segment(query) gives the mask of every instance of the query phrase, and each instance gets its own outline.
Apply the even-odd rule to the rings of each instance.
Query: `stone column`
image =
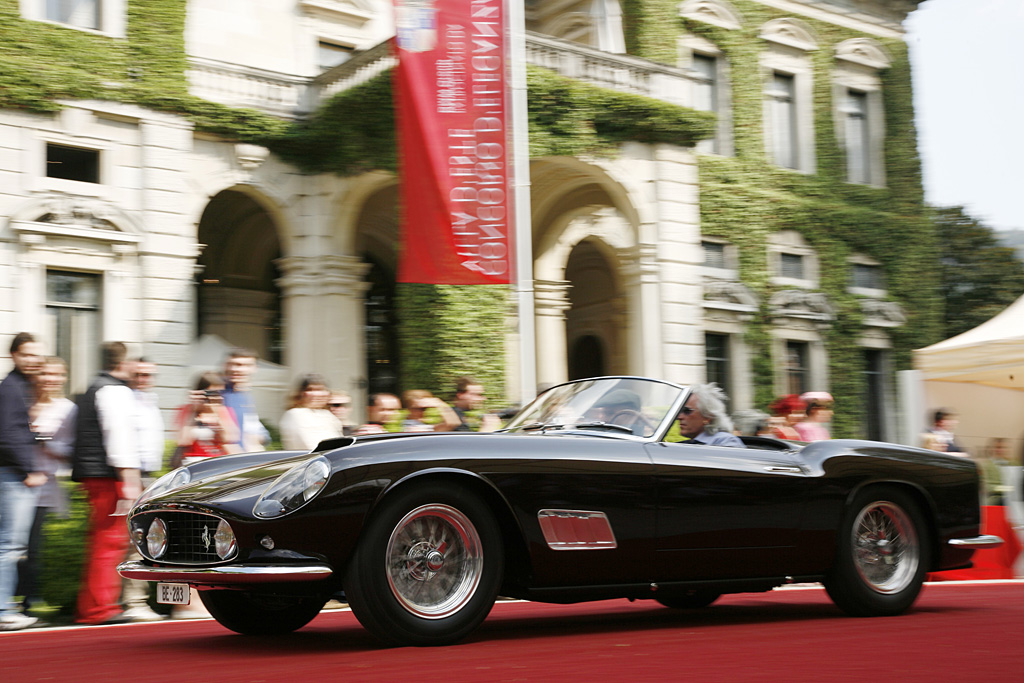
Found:
[[[344,390],[351,394],[356,407],[365,405],[365,294],[371,285],[364,279],[371,265],[354,256],[331,255],[323,257],[323,276],[320,299],[323,303],[323,309],[311,328],[322,330],[319,335],[321,368],[332,388]],[[360,413],[358,408],[351,414],[354,420]]]
[[[534,284],[535,294],[537,377],[538,385],[562,383],[568,379],[566,325],[566,311],[571,307],[567,296],[571,285],[568,281],[550,281],[536,280]]]
[[[296,374],[315,372],[325,376],[331,387],[348,391],[359,404],[363,399],[364,366],[365,361],[363,296],[369,284],[363,280],[370,265],[351,255],[286,256],[275,261],[283,275],[276,281],[281,291],[285,323],[285,363]]]
[[[663,375],[662,354],[660,276],[656,245],[642,243],[622,256],[625,295],[628,301],[628,311],[626,346],[628,372],[651,377],[659,377]]]
[[[269,339],[266,330],[274,324],[274,296],[272,292],[218,286],[209,290],[210,295],[203,298],[201,311],[207,332],[221,337],[233,345],[253,349],[259,353],[261,358],[269,358]]]

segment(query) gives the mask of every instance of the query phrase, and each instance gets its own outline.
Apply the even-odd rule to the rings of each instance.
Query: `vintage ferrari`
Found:
[[[144,559],[118,567],[124,577],[155,581],[160,603],[186,603],[192,586],[213,617],[228,629],[246,634],[278,634],[301,628],[332,598],[346,600],[363,626],[388,644],[441,645],[461,640],[484,620],[498,596],[556,603],[622,598],[654,600],[670,608],[705,608],[723,593],[765,591],[790,582],[822,582],[836,604],[851,615],[897,615],[913,605],[928,571],[969,567],[974,549],[999,545],[1000,538],[979,534],[979,477],[973,461],[915,448],[867,441],[837,440],[807,444],[744,437],[745,448],[698,445],[672,440],[672,427],[689,394],[688,387],[640,377],[603,377],[566,383],[544,392],[498,433],[393,434],[326,440],[312,452],[270,452],[214,458],[169,472],[144,492],[127,517],[130,537]]]

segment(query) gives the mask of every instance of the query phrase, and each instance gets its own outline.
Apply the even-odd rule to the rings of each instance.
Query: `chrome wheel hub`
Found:
[[[447,505],[431,504],[413,509],[396,525],[389,538],[386,561],[387,580],[393,596],[409,612],[419,617],[431,619],[443,618],[459,611],[473,596],[480,581],[483,563],[482,544],[474,524],[460,511]]]

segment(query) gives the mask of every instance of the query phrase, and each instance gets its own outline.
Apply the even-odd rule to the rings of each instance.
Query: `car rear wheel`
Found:
[[[306,597],[262,595],[230,590],[199,591],[199,597],[211,615],[223,626],[235,632],[247,635],[278,635],[292,632],[309,623],[320,611],[326,603],[326,599],[321,597]]]
[[[498,526],[488,506],[472,493],[448,485],[431,484],[423,486],[414,485],[386,500],[367,525],[351,562],[345,582],[345,593],[353,612],[364,627],[381,640],[395,645],[443,645],[458,641],[478,626],[486,617],[495,602],[503,570],[503,546]]]
[[[825,587],[836,605],[852,616],[892,616],[906,611],[916,599],[921,589],[929,562],[928,545],[926,541],[927,527],[917,503],[905,492],[893,487],[874,487],[858,494],[847,512],[840,531],[838,553],[835,565],[826,577]]]
[[[675,609],[695,609],[709,606],[719,598],[722,594],[717,592],[704,590],[693,590],[681,595],[657,597],[656,601],[667,607]]]

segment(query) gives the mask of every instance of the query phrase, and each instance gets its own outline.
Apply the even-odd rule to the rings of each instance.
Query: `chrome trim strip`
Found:
[[[1003,539],[997,536],[991,535],[981,535],[976,537],[966,538],[955,538],[948,541],[949,545],[957,547],[976,549],[996,548],[1003,544]]]
[[[119,564],[117,570],[122,577],[135,580],[177,582],[207,585],[224,585],[299,582],[323,580],[331,576],[333,571],[329,565],[319,563],[286,565],[279,564],[275,565],[232,565],[196,568],[170,567],[152,567],[137,561],[132,561]]]
[[[617,542],[606,513],[595,511],[544,509],[537,512],[538,521],[548,547],[554,550],[580,550],[613,549],[617,548]]]

